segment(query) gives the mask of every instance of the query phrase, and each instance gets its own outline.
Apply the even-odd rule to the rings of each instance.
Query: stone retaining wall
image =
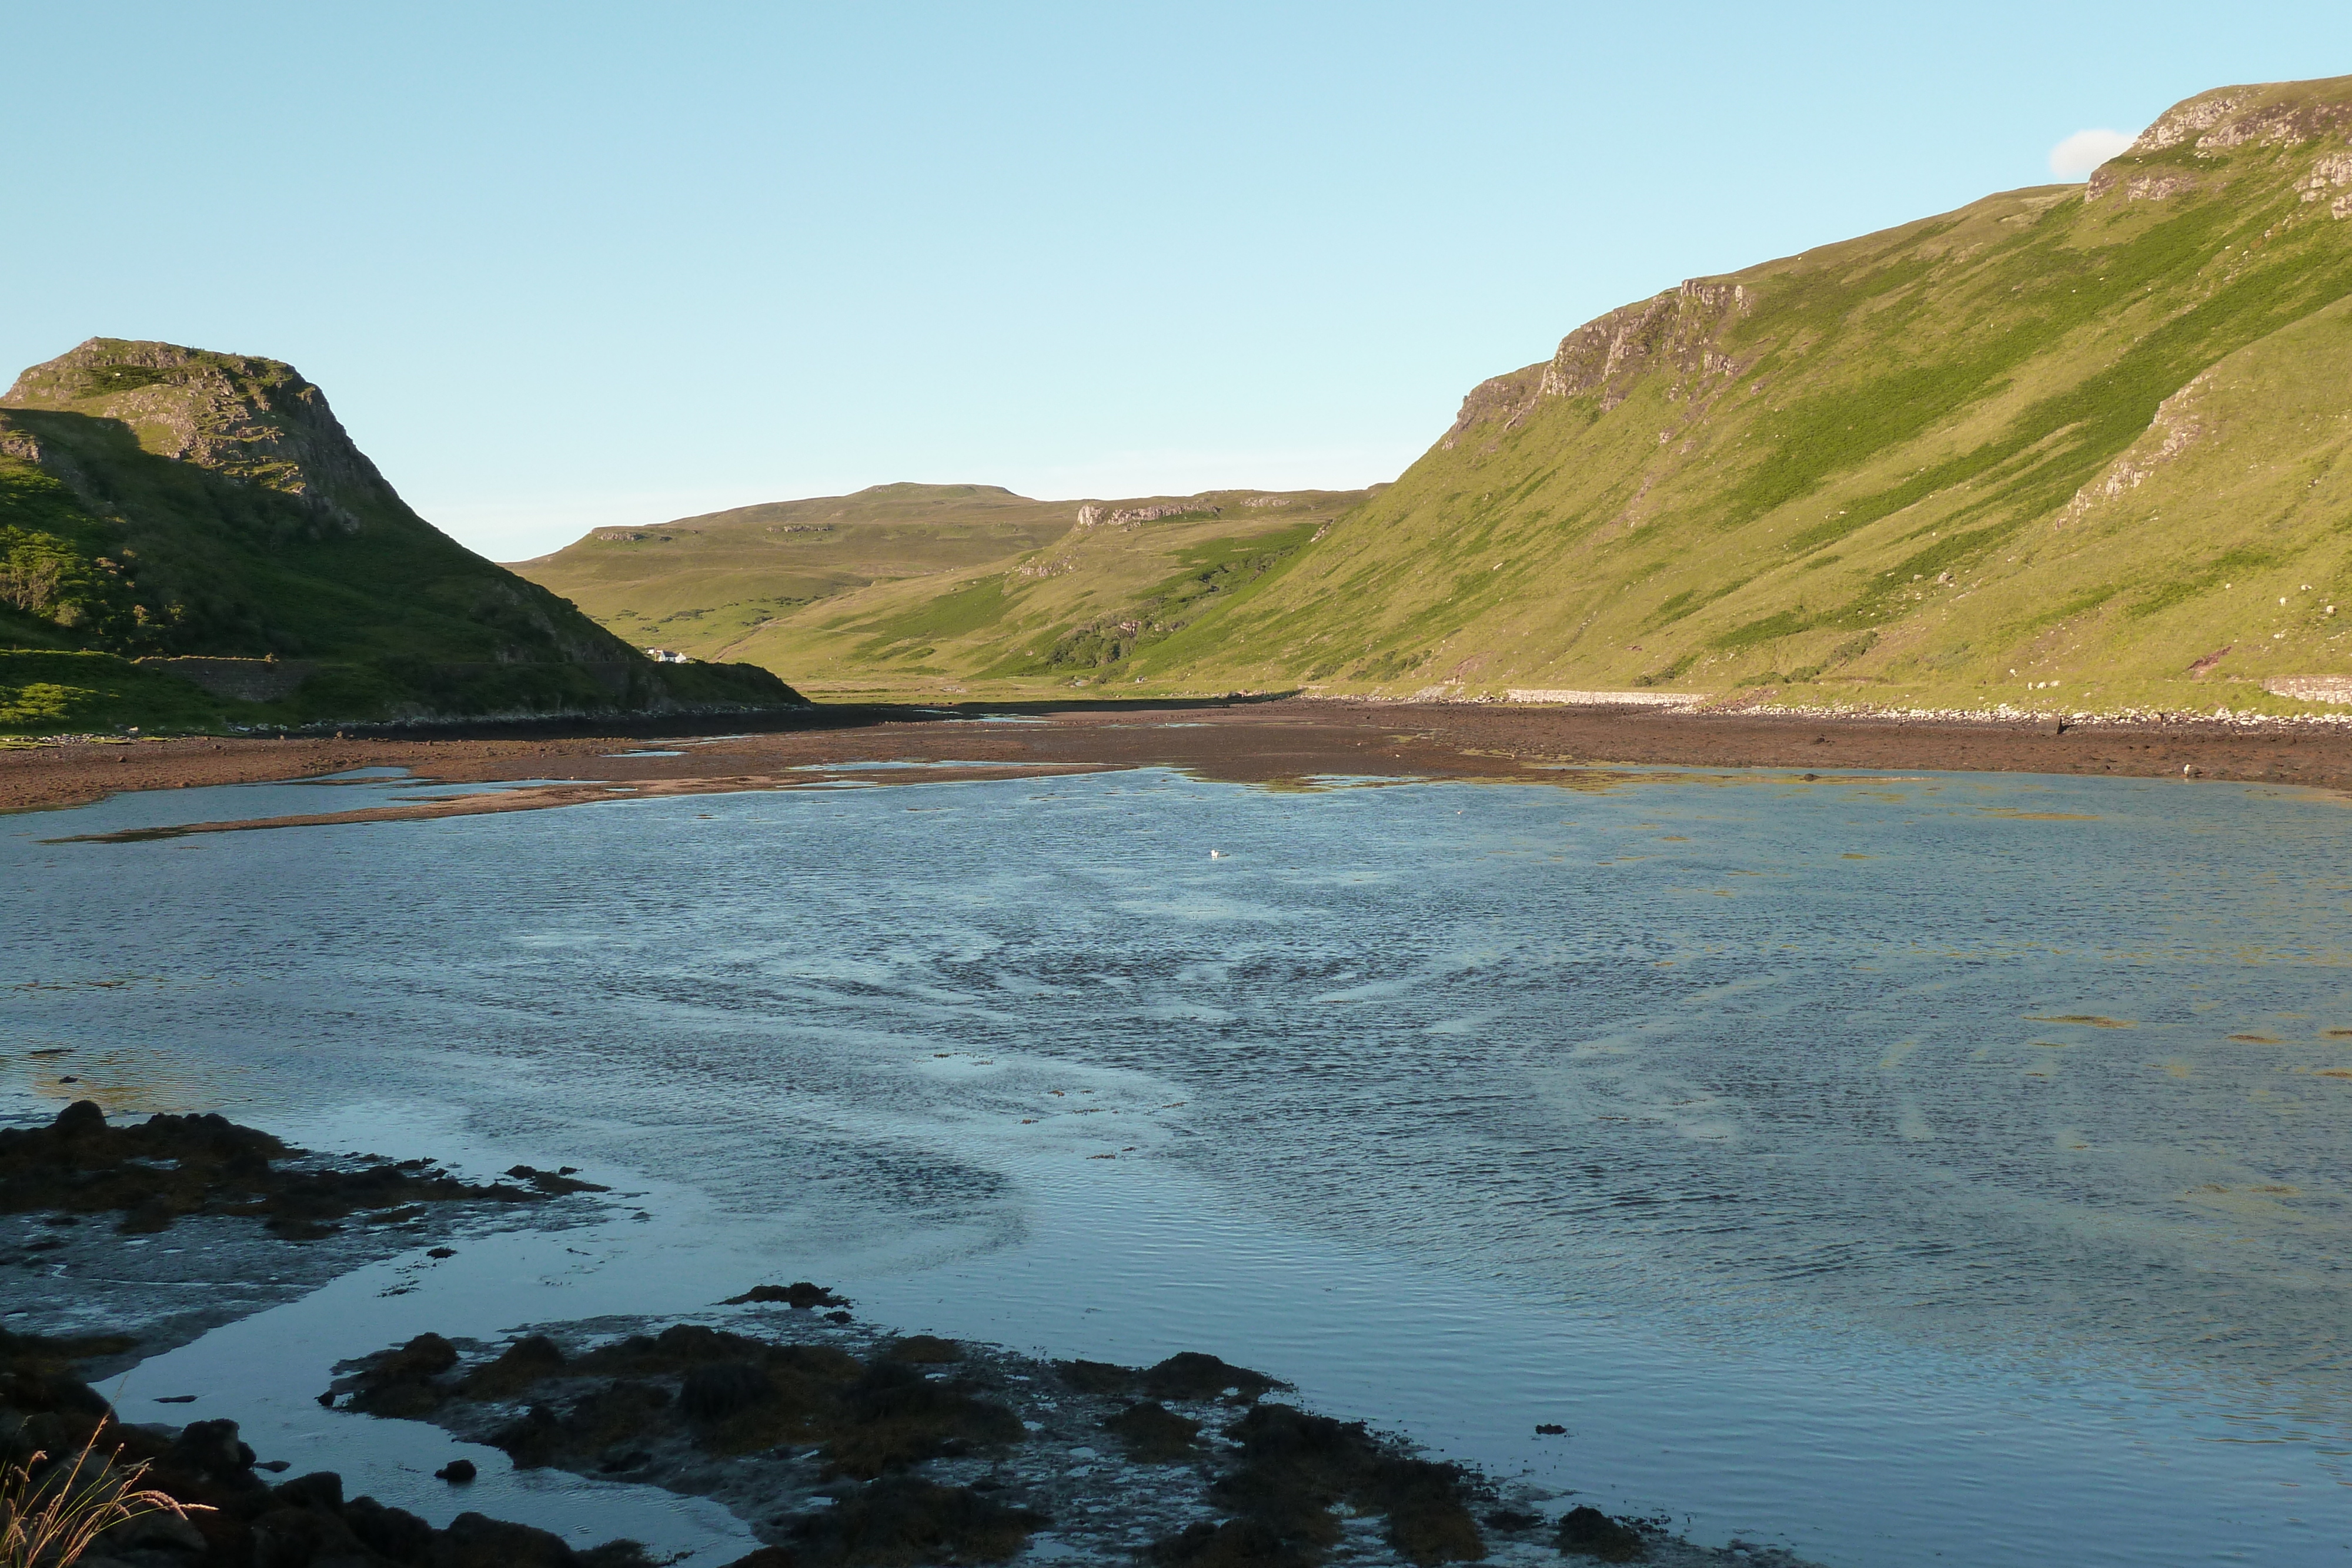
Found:
[[[1609,706],[1678,707],[1696,706],[1709,700],[1709,694],[1674,693],[1643,691],[1591,691],[1580,690],[1512,688],[1507,691],[1507,700],[1515,703]]]
[[[175,657],[150,656],[134,661],[141,667],[157,670],[189,681],[217,698],[254,702],[278,701],[292,695],[320,666],[313,661],[192,656]]]
[[[2352,705],[2352,676],[2307,676],[2276,677],[2264,681],[2263,688],[2271,694],[2305,701]]]

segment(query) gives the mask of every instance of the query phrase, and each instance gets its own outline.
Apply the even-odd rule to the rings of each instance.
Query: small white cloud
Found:
[[[2099,165],[2126,151],[2136,139],[2132,135],[2108,129],[2092,129],[2079,131],[2059,141],[2049,152],[2049,168],[2063,180],[2085,180]]]

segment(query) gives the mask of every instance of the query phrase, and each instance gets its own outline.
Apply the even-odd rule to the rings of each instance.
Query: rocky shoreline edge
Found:
[[[1530,1486],[1422,1456],[1405,1438],[1302,1408],[1276,1377],[1190,1351],[1142,1368],[1040,1356],[868,1325],[835,1292],[807,1281],[755,1286],[692,1320],[607,1318],[534,1325],[497,1344],[426,1333],[334,1369],[320,1404],[370,1417],[432,1422],[454,1439],[442,1479],[460,1496],[485,1463],[500,1462],[713,1499],[761,1543],[733,1568],[883,1568],[1013,1561],[1139,1563],[1160,1568],[1314,1568],[1322,1563],[1650,1562],[1670,1568],[1805,1568],[1785,1551],[1740,1543],[1706,1549],[1677,1538],[1662,1520],[1620,1519]],[[90,1382],[374,1260],[416,1247],[466,1218],[509,1225],[522,1209],[556,1226],[605,1188],[520,1166],[497,1184],[465,1183],[431,1162],[320,1156],[215,1115],[164,1116],[113,1126],[92,1102],[75,1102],[46,1127],[0,1129],[0,1209],[25,1227],[14,1263],[45,1281],[0,1327],[0,1465],[24,1468],[18,1491],[56,1485],[83,1451],[179,1503],[115,1523],[94,1542],[79,1568],[635,1568],[656,1560],[627,1540],[583,1551],[536,1528],[462,1511],[444,1529],[364,1495],[366,1479],[326,1471],[275,1480],[287,1465],[255,1454],[232,1420],[123,1425]],[[272,1269],[288,1288],[221,1302],[199,1319],[124,1296],[162,1258],[145,1245],[165,1229]]]
[[[736,1568],[1008,1561],[1029,1547],[1043,1560],[1151,1563],[1165,1568],[1307,1568],[1328,1562],[1434,1568],[1447,1563],[1647,1562],[1671,1568],[1805,1568],[1787,1552],[1740,1543],[1712,1550],[1675,1538],[1662,1521],[1623,1519],[1422,1454],[1406,1439],[1290,1404],[1287,1384],[1202,1352],[1182,1352],[1149,1367],[1040,1358],[1003,1348],[881,1330],[857,1322],[835,1293],[804,1281],[730,1298],[723,1322],[615,1318],[537,1325],[498,1345],[425,1334],[345,1366],[321,1400],[376,1416],[432,1421],[458,1439],[501,1450],[517,1465],[636,1482],[719,1500],[763,1542]],[[460,1485],[473,1461],[458,1459],[446,1471]]]
[[[6,1288],[0,1330],[73,1343],[79,1375],[100,1382],[222,1325],[303,1295],[361,1266],[419,1249],[427,1261],[449,1255],[447,1241],[529,1220],[533,1228],[559,1228],[585,1220],[603,1188],[566,1172],[515,1167],[489,1182],[464,1180],[432,1161],[303,1150],[215,1114],[163,1115],[112,1124],[94,1101],[70,1103],[46,1126],[0,1127],[0,1277]],[[73,1067],[74,1051],[53,1047],[30,1053],[51,1070]]]

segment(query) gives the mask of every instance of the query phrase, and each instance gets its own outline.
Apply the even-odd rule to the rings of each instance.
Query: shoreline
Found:
[[[865,1319],[813,1283],[750,1286],[698,1311],[563,1318],[509,1327],[491,1339],[443,1340],[419,1306],[404,1343],[307,1371],[329,1390],[317,1404],[404,1427],[437,1428],[450,1446],[436,1479],[454,1507],[483,1491],[511,1500],[513,1474],[561,1473],[652,1489],[722,1507],[758,1544],[739,1562],[845,1568],[883,1559],[862,1554],[857,1539],[895,1535],[951,1560],[1134,1563],[1168,1568],[1307,1568],[1328,1558],[1393,1568],[1641,1560],[1664,1568],[1817,1568],[1784,1548],[1738,1540],[1704,1547],[1680,1536],[1666,1518],[1610,1517],[1563,1490],[1429,1456],[1407,1433],[1318,1414],[1279,1377],[1180,1352],[1150,1368],[944,1339]],[[76,1437],[55,1413],[105,1411],[90,1383],[112,1378],[406,1249],[399,1273],[449,1254],[431,1242],[473,1230],[487,1218],[461,1200],[440,1226],[352,1227],[351,1243],[184,1215],[171,1229],[185,1264],[163,1271],[263,1270],[283,1288],[220,1302],[205,1323],[133,1300],[163,1250],[150,1248],[134,1209],[13,1207],[27,1233],[64,1224],[75,1249],[42,1254],[51,1290],[13,1312],[0,1339],[0,1451],[38,1422],[53,1451]],[[385,1533],[439,1532],[426,1519],[372,1500],[391,1479],[376,1422],[351,1428],[301,1474],[269,1448],[264,1409],[210,1400],[209,1420],[115,1427],[183,1501],[221,1505],[221,1527],[177,1536],[181,1568],[239,1560],[238,1542],[288,1535],[287,1510],[317,1516],[293,1534],[317,1540],[317,1562],[346,1533],[380,1551]],[[658,1560],[624,1539],[563,1547],[487,1496],[445,1528],[450,1538],[510,1532],[552,1567]],[[538,1232],[562,1233],[580,1222],[559,1203],[499,1218]],[[140,1403],[184,1407],[221,1390],[185,1375]],[[279,1540],[270,1560],[298,1568],[312,1555]],[[419,1431],[398,1439],[414,1462],[436,1446]]]
[[[877,781],[884,764],[915,764],[932,780],[1171,767],[1222,782],[1294,783],[1339,777],[1537,782],[1564,765],[2072,774],[2261,782],[2352,790],[2352,726],[2312,719],[2000,719],[1454,704],[1373,704],[1320,697],[1223,703],[819,710],[801,724],[747,733],[632,725],[533,734],[489,725],[472,736],[69,740],[0,748],[0,813],[69,809],[121,792],[327,779],[362,768],[400,768],[421,783],[533,786],[359,812],[254,819],[209,826],[293,825],[540,809],[605,799],[782,789],[842,782],[825,770],[856,768],[862,781]]]
[[[1427,1457],[1407,1435],[1313,1414],[1280,1378],[1187,1351],[1149,1368],[1047,1357],[997,1344],[905,1333],[855,1318],[848,1302],[808,1282],[757,1287],[701,1314],[585,1318],[516,1326],[498,1343],[423,1337],[337,1366],[330,1393],[347,1409],[415,1420],[527,1464],[648,1485],[722,1503],[770,1550],[803,1551],[846,1511],[903,1506],[908,1486],[966,1494],[981,1509],[1027,1512],[1043,1560],[1144,1561],[1182,1568],[1301,1568],[1323,1559],[1431,1568],[1454,1561],[1523,1564],[1641,1560],[1666,1568],[1819,1568],[1785,1549],[1737,1540],[1720,1548],[1695,1545],[1660,1519],[1616,1519],[1583,1506],[1584,1550],[1560,1544],[1576,1496]],[[827,1378],[854,1376],[849,1410],[785,1409]],[[1008,1412],[1026,1436],[992,1442],[982,1433]],[[798,1437],[770,1445],[777,1431],[799,1426]]]
[[[520,1227],[551,1233],[584,1224],[602,1188],[546,1172],[520,1186],[467,1181],[432,1161],[392,1162],[378,1155],[336,1155],[288,1145],[257,1130],[199,1114],[106,1117],[94,1101],[80,1101],[45,1122],[0,1116],[0,1268],[11,1270],[0,1333],[29,1333],[40,1338],[112,1342],[80,1359],[83,1373],[107,1380],[217,1329],[299,1298],[359,1269],[408,1253],[446,1257],[450,1243]],[[74,1066],[53,1049],[56,1066]]]

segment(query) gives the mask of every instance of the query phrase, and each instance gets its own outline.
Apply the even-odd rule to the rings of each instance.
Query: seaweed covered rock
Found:
[[[961,1386],[928,1378],[910,1365],[877,1361],[843,1394],[824,1448],[834,1472],[866,1479],[933,1458],[963,1454],[976,1448],[1020,1443],[1026,1435],[1018,1417],[1001,1405],[980,1398]]]
[[[448,1396],[448,1391],[434,1380],[457,1365],[458,1354],[450,1342],[439,1334],[428,1333],[415,1336],[403,1345],[370,1357],[354,1381],[349,1403],[352,1408],[378,1416],[410,1417],[426,1415]]]
[[[1141,1372],[1138,1381],[1143,1395],[1155,1399],[1192,1403],[1221,1398],[1249,1402],[1270,1391],[1289,1386],[1265,1375],[1231,1364],[1215,1356],[1199,1352],[1181,1352]]]
[[[581,1559],[560,1536],[531,1527],[491,1519],[476,1511],[458,1514],[436,1542],[430,1556],[431,1568],[574,1568]],[[642,1552],[625,1554],[642,1563]]]
[[[526,1182],[539,1192],[551,1196],[580,1192],[604,1192],[611,1190],[608,1186],[578,1179],[575,1167],[565,1166],[556,1171],[541,1170],[527,1165],[517,1165],[504,1173],[509,1176]]]
[[[1159,1403],[1148,1401],[1134,1404],[1104,1421],[1104,1428],[1119,1439],[1128,1456],[1139,1463],[1157,1464],[1180,1463],[1196,1458],[1200,1423],[1175,1414]]]
[[[1213,1523],[1202,1521],[1146,1549],[1147,1560],[1164,1568],[1309,1568],[1318,1558],[1311,1550],[1286,1538],[1264,1521],[1244,1516]]]
[[[1251,1403],[1267,1392],[1290,1386],[1279,1380],[1202,1352],[1180,1352],[1144,1370],[1081,1359],[1056,1363],[1055,1373],[1076,1392],[1096,1395],[1128,1395],[1139,1393],[1152,1400],[1195,1403],[1222,1399],[1236,1403]]]
[[[295,1239],[312,1239],[356,1211],[389,1215],[419,1204],[465,1201],[524,1202],[551,1196],[546,1187],[467,1184],[424,1158],[397,1162],[365,1155],[350,1165],[327,1165],[265,1133],[232,1123],[216,1113],[151,1116],[142,1123],[113,1126],[94,1101],[73,1102],[46,1127],[0,1129],[0,1212],[121,1213],[125,1232],[160,1232],[183,1216],[203,1213],[262,1217],[276,1233]]]
[[[737,1296],[727,1298],[722,1304],[734,1305],[751,1303],[787,1305],[797,1310],[808,1310],[819,1307],[845,1308],[854,1303],[813,1282],[803,1281],[785,1286],[762,1284]]]
[[[0,1406],[28,1413],[74,1410],[89,1416],[102,1416],[109,1409],[108,1401],[76,1375],[79,1363],[89,1358],[118,1354],[136,1343],[126,1337],[114,1335],[67,1338],[16,1333],[0,1328]]]
[[[565,1355],[554,1341],[543,1334],[532,1334],[515,1342],[490,1363],[468,1372],[456,1390],[463,1397],[478,1400],[503,1398],[520,1394],[540,1380],[561,1374],[566,1366]]]
[[[1051,1522],[1038,1513],[1001,1504],[968,1488],[941,1486],[915,1477],[889,1476],[866,1483],[829,1509],[803,1521],[793,1529],[793,1568],[909,1568],[917,1564],[995,1563],[1009,1561],[1026,1544],[1028,1535]]]
[[[1418,1456],[1402,1437],[1255,1397],[1275,1380],[1198,1353],[1140,1370],[1097,1363],[1048,1363],[984,1343],[952,1344],[955,1361],[902,1358],[913,1338],[831,1330],[807,1317],[772,1315],[762,1336],[703,1323],[605,1325],[602,1340],[571,1337],[589,1326],[558,1327],[499,1346],[457,1343],[457,1364],[427,1375],[436,1421],[463,1441],[495,1443],[522,1467],[548,1466],[715,1499],[751,1523],[764,1543],[736,1568],[890,1567],[1001,1562],[1050,1516],[1058,1550],[1093,1562],[1139,1558],[1160,1568],[1308,1568],[1373,1556],[1430,1568],[1486,1558],[1489,1542],[1516,1561],[1556,1539],[1563,1550],[1636,1551],[1681,1562],[1807,1568],[1785,1553],[1663,1546],[1663,1530],[1590,1514],[1622,1535],[1533,1507],[1549,1494]],[[439,1349],[412,1341],[358,1367],[439,1366]],[[1141,1397],[1147,1380],[1193,1395],[1184,1401]]]
[[[1591,1558],[1605,1563],[1627,1563],[1643,1560],[1650,1554],[1643,1536],[1632,1525],[1590,1506],[1580,1505],[1568,1512],[1559,1522],[1555,1540],[1565,1556]]]
[[[555,1467],[610,1474],[635,1469],[664,1443],[682,1442],[709,1454],[752,1454],[788,1445],[814,1445],[829,1474],[866,1480],[926,1460],[1022,1442],[1026,1435],[1019,1418],[968,1380],[925,1373],[925,1367],[947,1365],[933,1350],[912,1363],[884,1353],[866,1362],[831,1345],[776,1343],[700,1324],[677,1324],[656,1335],[634,1334],[570,1357],[544,1335],[520,1340],[488,1362],[462,1373],[448,1341],[428,1334],[367,1359],[337,1384],[352,1408],[377,1415],[425,1415],[454,1399],[482,1401],[530,1398],[532,1404],[486,1438],[525,1468]]]
[[[777,1398],[777,1390],[761,1367],[752,1361],[746,1360],[704,1364],[688,1371],[681,1381],[678,1406],[681,1415],[692,1421],[709,1426]]]
[[[1077,1359],[1057,1363],[1055,1369],[1064,1383],[1074,1392],[1089,1395],[1127,1395],[1132,1392],[1139,1374],[1137,1369],[1118,1364]]]
[[[1312,1558],[1337,1542],[1342,1531],[1332,1509],[1341,1503],[1386,1516],[1388,1541],[1421,1568],[1449,1562],[1474,1561],[1486,1556],[1485,1542],[1465,1501],[1467,1473],[1455,1466],[1412,1458],[1383,1445],[1360,1423],[1348,1423],[1278,1405],[1261,1404],[1226,1430],[1243,1448],[1243,1464],[1213,1489],[1239,1516],[1260,1523],[1275,1535],[1281,1552]],[[1215,1543],[1197,1543],[1204,1552]]]
[[[196,1421],[183,1428],[159,1460],[168,1469],[210,1485],[252,1486],[261,1484],[252,1473],[257,1456],[239,1437],[238,1424],[231,1419]]]
[[[185,1518],[166,1510],[119,1522],[98,1536],[84,1562],[146,1568],[651,1568],[640,1546],[623,1541],[581,1553],[548,1532],[468,1513],[440,1531],[417,1516],[364,1496],[346,1500],[342,1476],[317,1470],[273,1487],[257,1475],[254,1451],[231,1420],[198,1421],[181,1429],[119,1425],[102,1396],[57,1366],[63,1343],[9,1336],[0,1346],[0,1463],[30,1466],[36,1484],[72,1465],[85,1448],[111,1465],[146,1467],[139,1481],[189,1509]]]

